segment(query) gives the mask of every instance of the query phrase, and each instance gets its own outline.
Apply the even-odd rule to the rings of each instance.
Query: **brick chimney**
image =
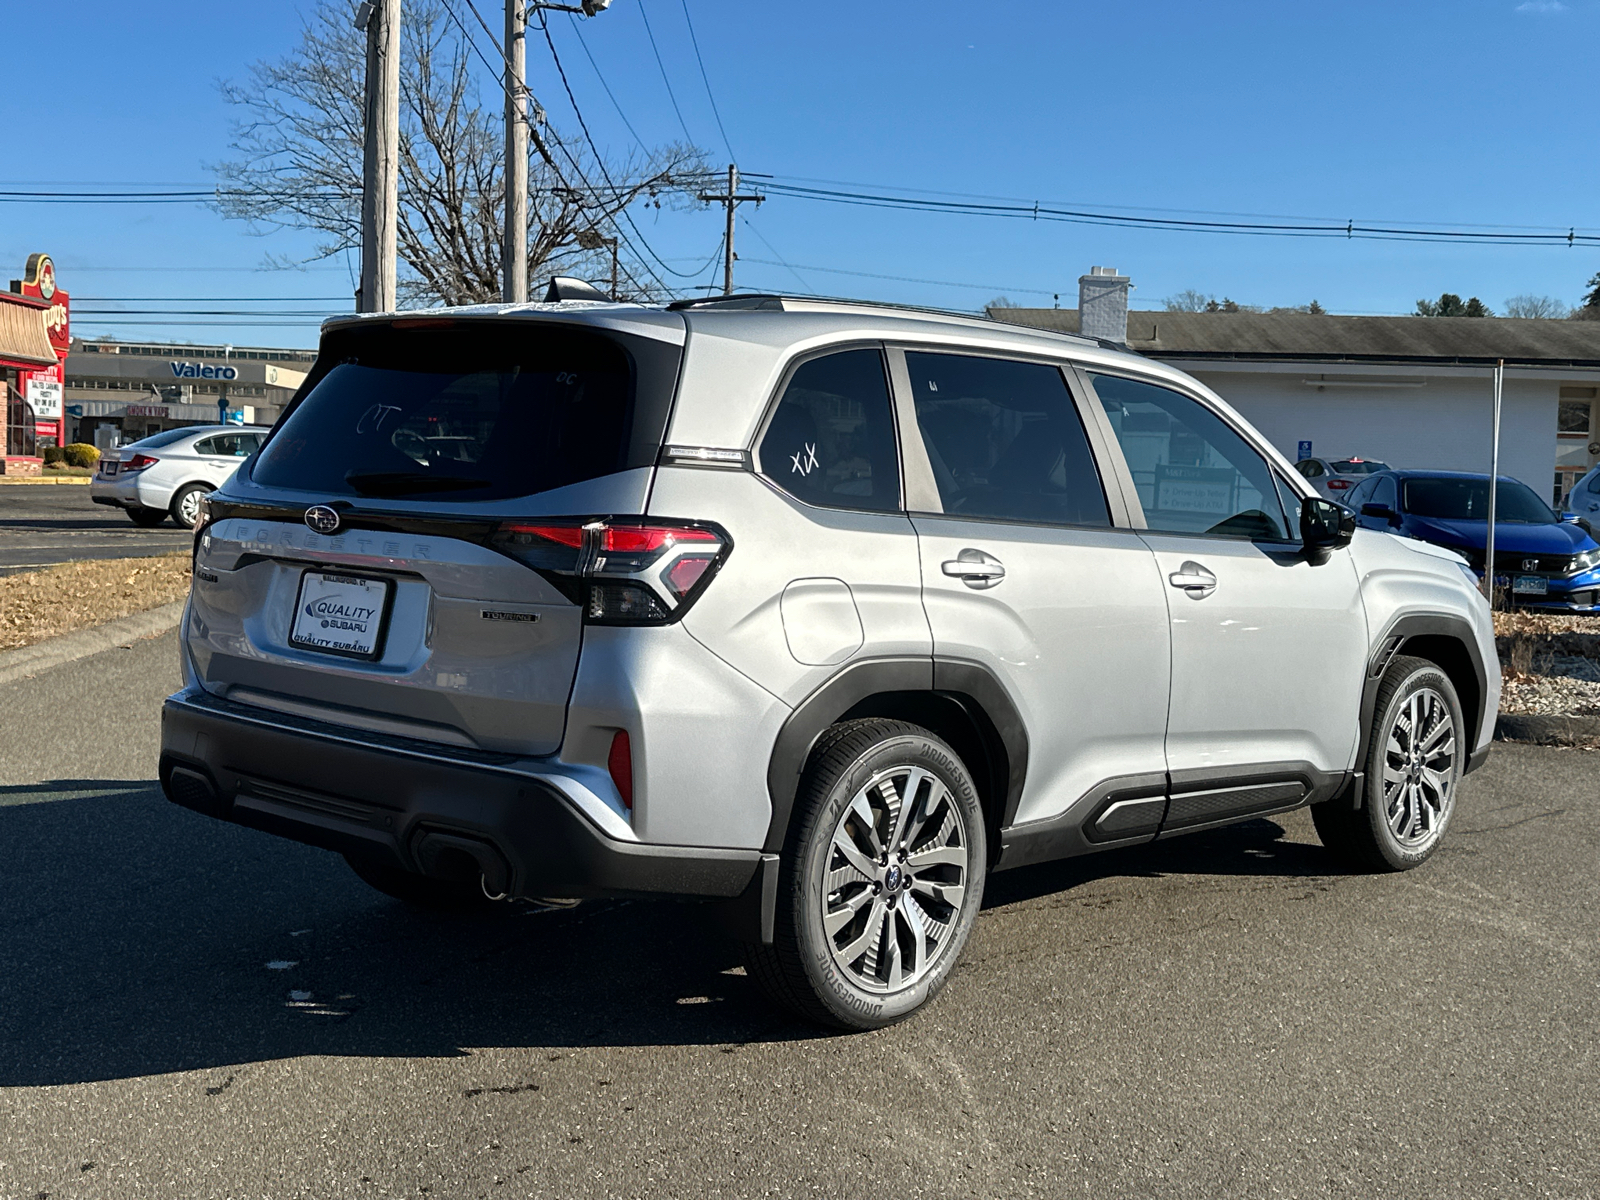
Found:
[[[1127,339],[1128,296],[1130,288],[1130,277],[1118,274],[1113,267],[1092,266],[1089,274],[1079,278],[1079,298],[1080,330],[1083,335],[1125,344]]]

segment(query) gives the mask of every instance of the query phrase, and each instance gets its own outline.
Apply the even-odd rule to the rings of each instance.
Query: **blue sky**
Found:
[[[687,0],[720,116],[742,169],[781,176],[1118,208],[1526,228],[1600,227],[1590,211],[1597,181],[1593,61],[1600,2],[1545,2],[1100,4]],[[1265,306],[1319,301],[1333,312],[1398,313],[1447,289],[1499,306],[1513,293],[1547,294],[1574,304],[1600,265],[1600,250],[1228,236],[901,212],[774,197],[739,223],[740,287],[801,290],[974,309],[1001,293],[1020,303],[1075,305],[1077,276],[1098,263],[1132,274],[1138,308],[1186,288]],[[293,47],[307,4],[137,0],[62,19],[69,6],[6,4],[0,23],[15,68],[0,102],[0,148],[7,188],[73,183],[209,184],[208,165],[228,157],[231,115],[216,84]],[[347,297],[353,285],[342,263],[301,271],[263,270],[267,255],[304,257],[314,240],[303,233],[258,233],[197,206],[91,206],[0,203],[0,270],[16,276],[29,251],[49,250],[76,305],[104,310],[161,307],[123,297],[195,298],[192,308],[237,309],[230,296]],[[647,143],[692,137],[716,164],[728,159],[678,0],[614,0],[611,10],[583,24],[583,35],[624,113]],[[137,316],[96,319],[80,314],[74,331],[267,345],[314,345],[316,320],[259,328],[225,316],[141,327]],[[651,211],[636,218],[653,248],[681,271],[704,265],[720,242],[721,210]],[[557,44],[592,132],[619,155],[634,144],[563,16],[555,17]],[[558,124],[576,133],[547,52],[530,39],[529,82]],[[676,115],[640,15],[645,6],[683,123]],[[286,300],[292,311],[347,310],[343,299]],[[476,0],[496,28],[495,0]]]

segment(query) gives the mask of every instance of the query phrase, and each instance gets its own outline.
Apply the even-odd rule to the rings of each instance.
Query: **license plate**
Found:
[[[1514,577],[1513,589],[1514,593],[1525,594],[1538,594],[1542,595],[1548,593],[1548,580],[1542,577],[1532,576],[1518,576]]]
[[[289,640],[294,645],[323,652],[371,660],[380,656],[392,587],[391,581],[318,571],[305,571],[302,577]]]
[[[105,462],[101,466],[103,476],[108,478],[113,477],[117,474],[118,464],[115,462]]]

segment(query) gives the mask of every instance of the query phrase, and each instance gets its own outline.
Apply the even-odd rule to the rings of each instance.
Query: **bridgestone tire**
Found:
[[[168,518],[168,514],[165,510],[139,507],[126,510],[129,517],[136,525],[145,528],[151,528],[159,525]]]
[[[352,854],[345,856],[347,863],[359,878],[377,891],[417,908],[431,911],[464,914],[487,911],[497,906],[479,888],[456,882],[435,879]]]
[[[915,1013],[942,989],[965,944],[981,904],[987,864],[984,815],[966,766],[949,746],[924,728],[895,720],[867,719],[844,722],[826,731],[813,750],[799,788],[779,871],[774,945],[746,945],[746,970],[774,1001],[805,1019],[844,1030],[867,1030],[890,1025]],[[858,799],[884,777],[912,779],[911,771],[923,774],[908,822],[926,822],[905,836],[912,849],[899,882],[886,873],[873,886],[861,919],[869,925],[882,895],[888,939],[913,922],[938,946],[930,952],[917,935],[909,952],[902,946],[872,955],[875,962],[886,956],[897,973],[902,958],[924,953],[924,967],[904,986],[895,987],[893,974],[878,987],[863,987],[852,967],[841,967],[836,943],[824,927],[824,912],[835,893],[824,889],[841,874],[837,837]],[[924,919],[934,909],[946,917],[942,927]],[[886,838],[887,871],[894,862],[893,838]],[[945,805],[946,819],[928,818],[936,803]],[[959,890],[960,896],[947,910],[942,898]],[[956,842],[965,849],[965,864],[957,863]],[[941,878],[960,885],[941,891]],[[924,868],[929,856],[941,860]]]
[[[1342,861],[1362,871],[1387,872],[1410,870],[1428,859],[1442,841],[1455,810],[1457,790],[1469,750],[1466,725],[1457,693],[1446,673],[1429,660],[1399,655],[1391,661],[1378,691],[1364,772],[1364,792],[1361,809],[1353,809],[1344,798],[1312,806],[1312,820],[1325,847]],[[1392,805],[1385,792],[1385,767],[1394,772],[1396,757],[1389,734],[1406,718],[1414,697],[1419,708],[1430,704],[1445,711],[1452,726],[1447,767],[1441,754],[1428,777],[1446,783],[1442,806],[1423,805],[1426,828],[1406,837],[1397,832],[1393,823],[1407,823],[1404,802]],[[1402,732],[1401,741],[1409,741],[1409,733]]]

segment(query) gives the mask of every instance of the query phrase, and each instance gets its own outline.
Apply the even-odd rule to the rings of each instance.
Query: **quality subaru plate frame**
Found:
[[[376,662],[381,658],[385,648],[396,588],[394,579],[358,572],[353,572],[320,566],[303,568],[296,589],[296,597],[291,615],[287,640],[291,647],[320,654],[354,659],[359,661]],[[310,575],[335,576],[383,585],[384,599],[372,652],[361,652],[321,646],[297,639],[295,633],[307,580]]]

